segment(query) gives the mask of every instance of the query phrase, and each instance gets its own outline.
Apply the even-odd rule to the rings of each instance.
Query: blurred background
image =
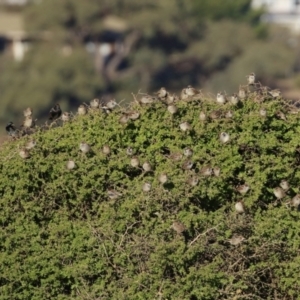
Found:
[[[300,38],[300,1],[292,0],[112,0],[0,0],[0,124],[3,129],[0,134],[5,136],[5,124],[11,120],[17,125],[22,125],[23,111],[28,106],[33,108],[35,117],[41,122],[46,119],[50,108],[56,103],[60,103],[63,110],[75,111],[78,105],[96,97],[103,100],[114,98],[123,104],[132,100],[132,93],[153,93],[163,86],[172,92],[178,92],[189,84],[205,92],[214,94],[224,90],[228,95],[237,90],[240,84],[246,84],[246,75],[252,72],[256,73],[258,81],[272,88],[281,88],[284,97],[298,99],[300,95]]]

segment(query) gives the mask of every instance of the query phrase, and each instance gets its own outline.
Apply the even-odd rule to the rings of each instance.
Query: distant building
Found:
[[[277,24],[282,25],[289,28],[296,33],[300,33],[300,0],[252,0],[252,8],[257,9],[263,8],[266,11],[262,18],[264,22]]]

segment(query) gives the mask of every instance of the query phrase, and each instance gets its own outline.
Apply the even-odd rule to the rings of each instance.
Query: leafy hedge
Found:
[[[0,299],[131,299],[299,299],[300,238],[299,213],[289,202],[299,191],[300,127],[298,114],[291,112],[287,101],[266,96],[262,103],[256,103],[254,91],[246,100],[236,106],[228,103],[222,106],[202,96],[191,100],[177,102],[178,112],[172,116],[163,102],[157,101],[149,105],[138,105],[134,101],[128,109],[119,108],[108,114],[98,111],[91,111],[85,116],[77,116],[70,122],[43,130],[4,145],[1,150],[0,211],[1,232],[0,237]],[[277,200],[273,192],[283,179],[289,182],[290,188],[283,199]],[[22,159],[17,153],[32,138],[38,144],[31,150],[29,159]],[[140,112],[139,118],[122,124],[118,121],[128,110]],[[131,146],[140,161],[140,167],[135,168],[130,165],[131,158],[125,150]],[[181,154],[187,146],[193,150],[193,155],[174,160],[173,153]],[[245,215],[235,212],[235,203],[242,199],[247,209]],[[203,167],[220,168],[220,175],[205,176]],[[171,228],[174,221],[183,223],[186,229],[181,235]],[[84,155],[78,149],[81,142],[90,143],[92,151]],[[236,246],[227,240],[239,234],[246,239]],[[243,196],[235,187],[247,183],[251,189]],[[230,134],[230,142],[223,144],[219,139],[221,131]],[[184,133],[180,128],[180,123],[188,121],[192,128]],[[187,171],[181,167],[186,160],[193,161],[193,168]],[[166,173],[169,179],[164,185],[158,181],[161,173]],[[149,172],[143,171],[142,164],[147,161],[154,168]],[[142,192],[144,182],[151,182],[151,192]],[[65,165],[71,158],[77,166],[69,171]],[[193,176],[200,180],[196,186],[191,186],[188,181]],[[111,154],[104,154],[101,148],[108,144]],[[267,117],[262,117],[259,112],[261,108],[267,109]],[[207,120],[199,121],[200,111],[207,115]],[[232,119],[224,116],[230,109],[233,113]],[[213,120],[212,111],[216,111],[221,116]],[[286,120],[280,117],[280,112],[286,113]]]

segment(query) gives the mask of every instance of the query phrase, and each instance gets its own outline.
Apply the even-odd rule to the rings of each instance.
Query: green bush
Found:
[[[187,101],[177,102],[178,112],[172,117],[161,101],[143,106],[134,102],[127,108],[119,108],[109,114],[91,110],[87,116],[75,116],[73,120],[61,126],[53,126],[47,130],[38,129],[34,134],[7,143],[1,148],[0,215],[1,232],[0,239],[0,299],[170,299],[299,299],[299,212],[288,203],[299,191],[299,116],[291,112],[287,101],[266,96],[262,103],[256,103],[254,91],[246,100],[236,106],[228,103],[222,106],[203,96]],[[288,180],[290,187],[285,198],[277,201],[272,190],[284,179]],[[31,138],[38,143],[30,152],[29,159],[22,159],[18,153]],[[140,112],[140,118],[122,124],[118,121],[128,110]],[[141,164],[139,168],[132,167],[126,151],[127,147],[132,147]],[[193,149],[192,158],[183,157],[178,161],[172,160],[172,153],[182,153],[187,146]],[[203,176],[202,171],[205,166],[221,169],[220,176]],[[248,211],[244,214],[235,213],[235,203],[242,198]],[[199,121],[200,110],[208,115],[217,110],[221,117]],[[241,234],[246,240],[235,246],[228,243],[228,238]],[[176,220],[184,224],[186,230],[178,235],[171,227]],[[78,150],[81,142],[90,143],[92,151],[85,155]],[[251,188],[243,197],[235,188],[245,182]],[[230,141],[224,144],[218,139],[221,132],[229,133]],[[182,165],[189,158],[194,164],[192,170],[182,170]],[[191,123],[191,130],[182,132],[179,125],[185,121]],[[70,158],[76,162],[76,168],[68,171],[65,165]],[[154,169],[146,174],[141,166],[147,160]],[[193,176],[199,177],[199,183],[193,187],[186,182]],[[141,189],[144,182],[152,183],[152,190],[147,193]],[[158,179],[161,173],[168,174],[168,181],[162,185]],[[110,199],[108,190],[118,191],[116,199]],[[106,156],[101,150],[107,144],[112,152]],[[258,112],[262,107],[268,111],[264,119]],[[233,113],[232,119],[224,116],[230,109]],[[279,118],[278,111],[286,114],[286,120]]]

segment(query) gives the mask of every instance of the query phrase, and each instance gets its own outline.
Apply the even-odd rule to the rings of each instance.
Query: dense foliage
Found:
[[[165,103],[156,99],[153,104],[143,105],[137,102],[143,95],[138,95],[128,108],[118,108],[108,114],[100,110],[91,110],[84,116],[76,115],[71,121],[59,126],[60,120],[45,129],[37,128],[35,133],[7,143],[1,148],[0,215],[1,232],[0,239],[0,299],[192,299],[299,299],[299,213],[291,200],[299,191],[299,135],[300,129],[297,109],[281,98],[274,99],[263,88],[260,93],[252,91],[246,99],[235,106],[230,103],[221,105],[203,94],[176,102],[178,110],[175,115],[170,114]],[[273,189],[286,179],[290,186],[284,198],[276,199]],[[24,159],[17,154],[32,138],[37,144],[30,152],[30,158]],[[236,213],[234,204],[242,199],[246,207],[246,213]],[[84,155],[79,149],[79,145],[84,142],[91,145],[91,151]],[[177,233],[172,227],[175,221],[183,223],[186,230]],[[229,239],[240,235],[246,239],[234,246]],[[242,184],[249,184],[250,190],[243,195],[237,191]],[[230,139],[226,144],[220,141],[221,132],[229,133]],[[138,112],[140,117],[134,120],[127,118],[129,112]],[[77,166],[73,169],[66,169],[66,163],[72,159]],[[190,158],[182,154],[188,146],[194,152]],[[143,185],[147,181],[153,188],[148,192],[143,192]],[[139,159],[140,165],[134,168],[131,164],[132,157]],[[159,178],[164,172],[168,177],[167,183],[160,183]],[[184,168],[187,159],[194,163],[190,171]],[[147,172],[142,167],[148,161],[153,169]],[[206,173],[207,168],[220,169],[220,173]],[[182,122],[188,122],[191,128],[184,132]],[[189,180],[194,177],[200,180],[194,187]],[[206,121],[199,120],[200,112],[206,115]],[[133,157],[128,152],[128,147],[133,147]],[[260,113],[263,107],[267,113],[265,117]]]

